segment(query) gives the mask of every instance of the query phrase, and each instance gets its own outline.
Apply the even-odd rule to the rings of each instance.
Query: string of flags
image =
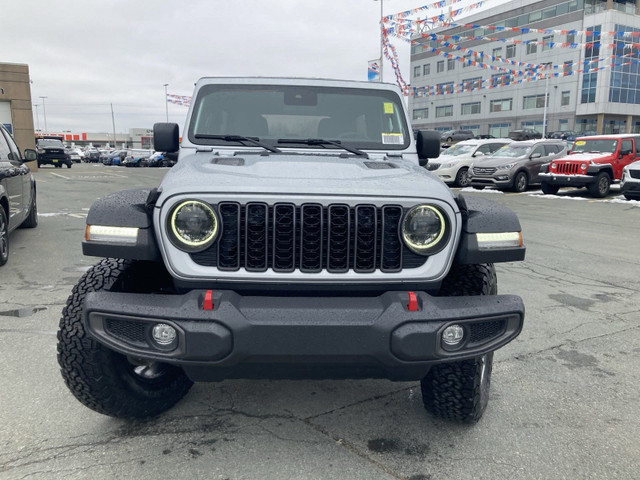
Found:
[[[169,103],[186,106],[190,106],[192,96],[184,96],[169,94],[166,95],[167,101]]]

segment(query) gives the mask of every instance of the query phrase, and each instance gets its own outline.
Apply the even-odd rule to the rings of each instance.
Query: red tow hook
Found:
[[[214,307],[213,302],[213,294],[212,290],[207,290],[204,297],[203,306],[203,310],[213,310]]]
[[[410,311],[417,311],[419,310],[418,305],[418,300],[416,295],[415,292],[411,291],[409,292],[408,293],[409,301],[407,306],[407,310]]]

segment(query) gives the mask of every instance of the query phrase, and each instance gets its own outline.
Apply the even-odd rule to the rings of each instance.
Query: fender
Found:
[[[85,237],[82,243],[83,254],[88,256],[109,257],[136,260],[159,261],[161,258],[155,237],[151,213],[157,197],[157,189],[139,189],[122,191],[111,194],[96,201],[91,207],[86,221],[87,226],[94,225],[120,227],[133,227],[139,229],[136,244],[122,244],[107,242],[88,241]]]
[[[473,196],[465,197],[461,194],[456,197],[463,219],[461,238],[455,260],[458,264],[475,264],[519,261],[524,260],[526,250],[524,246],[490,250],[479,250],[476,233],[494,233],[521,232],[521,226],[517,216],[511,209],[496,202]]]
[[[592,175],[596,176],[603,171],[607,172],[610,176],[612,181],[614,179],[613,168],[612,164],[608,163],[593,163],[588,166],[586,173],[588,175]]]

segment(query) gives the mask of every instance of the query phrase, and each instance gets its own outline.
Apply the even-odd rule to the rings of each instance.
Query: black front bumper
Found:
[[[500,348],[518,335],[523,327],[524,306],[520,297],[507,295],[489,296],[435,297],[416,291],[418,310],[409,311],[409,292],[388,292],[376,297],[288,297],[242,296],[232,291],[213,291],[213,310],[202,309],[206,290],[195,290],[183,295],[152,295],[106,292],[90,292],[85,299],[84,320],[91,335],[109,348],[125,355],[180,365],[193,380],[218,380],[224,378],[386,378],[400,380],[421,379],[433,364],[476,357]],[[170,324],[179,332],[177,342],[169,349],[158,346],[151,339],[151,329],[158,323]],[[451,324],[463,325],[466,340],[456,349],[446,349],[441,339],[442,331]]]
[[[560,187],[578,187],[578,188],[587,186],[596,182],[597,176],[591,175],[568,175],[548,173],[540,173],[541,182],[544,183]]]

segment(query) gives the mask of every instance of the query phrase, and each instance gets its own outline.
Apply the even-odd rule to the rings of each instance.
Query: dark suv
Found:
[[[64,145],[60,139],[51,137],[36,138],[37,158],[38,167],[45,165],[53,165],[57,168],[61,168],[64,164],[70,169],[72,165],[72,161],[69,155],[65,151]]]
[[[9,233],[19,227],[32,228],[37,226],[36,184],[28,166],[23,162],[36,160],[36,152],[31,149],[25,150],[25,158],[23,159],[15,142],[6,129],[0,123],[0,267],[8,261],[9,253]]]

